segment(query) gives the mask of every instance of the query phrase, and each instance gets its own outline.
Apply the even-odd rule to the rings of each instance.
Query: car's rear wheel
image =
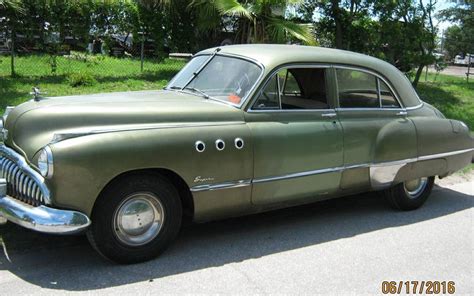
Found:
[[[176,188],[166,179],[159,175],[134,174],[117,180],[107,187],[97,201],[92,213],[92,224],[88,232],[88,238],[94,248],[106,258],[118,263],[138,263],[154,258],[164,251],[168,245],[172,242],[178,233],[181,225],[182,211],[180,199]]]
[[[418,208],[423,205],[429,196],[433,187],[434,183],[434,177],[423,177],[417,179],[406,181],[395,186],[391,188],[384,190],[384,194],[389,203],[393,208],[401,210],[413,210]]]

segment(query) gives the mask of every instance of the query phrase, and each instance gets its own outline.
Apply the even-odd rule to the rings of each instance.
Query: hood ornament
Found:
[[[43,93],[41,92],[39,87],[33,87],[32,90],[33,91],[29,93],[32,95],[33,95],[34,102],[35,101],[37,102],[45,98],[40,95],[47,94],[46,92]]]

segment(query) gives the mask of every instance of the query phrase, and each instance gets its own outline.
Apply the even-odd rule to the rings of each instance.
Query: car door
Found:
[[[339,107],[337,109],[338,116],[342,125],[344,137],[344,163],[345,169],[342,176],[341,188],[346,189],[361,187],[383,188],[391,185],[399,169],[409,161],[417,157],[416,131],[413,122],[406,116],[407,112],[400,103],[396,93],[387,80],[375,73],[365,69],[353,68],[342,68],[336,67],[335,72]]]
[[[307,198],[321,198],[338,190],[341,176],[341,168],[343,164],[342,128],[338,120],[334,107],[334,94],[331,87],[330,76],[326,67],[314,66],[288,66],[277,71],[269,78],[246,114],[246,121],[252,133],[254,148],[254,176],[252,190],[252,202],[257,205],[262,205],[285,202],[289,202]]]

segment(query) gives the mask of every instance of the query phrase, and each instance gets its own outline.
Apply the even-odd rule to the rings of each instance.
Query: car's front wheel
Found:
[[[137,263],[151,259],[159,255],[174,240],[180,229],[182,214],[181,202],[176,188],[166,179],[159,175],[151,175],[137,174],[122,178],[114,182],[106,188],[97,201],[92,213],[92,225],[88,232],[88,238],[94,248],[106,258],[118,263]]]
[[[434,177],[422,177],[414,180],[406,181],[388,189],[384,190],[383,193],[391,206],[396,209],[403,210],[413,210],[418,208],[423,205],[429,196],[433,187],[434,183]]]

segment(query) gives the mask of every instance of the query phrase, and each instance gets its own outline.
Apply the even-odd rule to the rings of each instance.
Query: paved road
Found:
[[[370,194],[319,203],[312,205],[200,225],[192,225],[183,230],[177,242],[161,258],[147,263],[130,266],[117,266],[106,262],[96,255],[83,237],[60,237],[35,234],[10,224],[0,227],[12,262],[0,255],[0,295],[39,294],[47,295],[87,291],[91,294],[128,294],[145,295],[199,293],[217,293],[252,294],[259,293],[312,294],[380,294],[381,282],[385,280],[453,280],[458,294],[473,294],[474,238],[473,228],[474,182],[452,185],[448,188],[437,187],[424,207],[417,211],[407,212],[392,211],[376,195]]]

